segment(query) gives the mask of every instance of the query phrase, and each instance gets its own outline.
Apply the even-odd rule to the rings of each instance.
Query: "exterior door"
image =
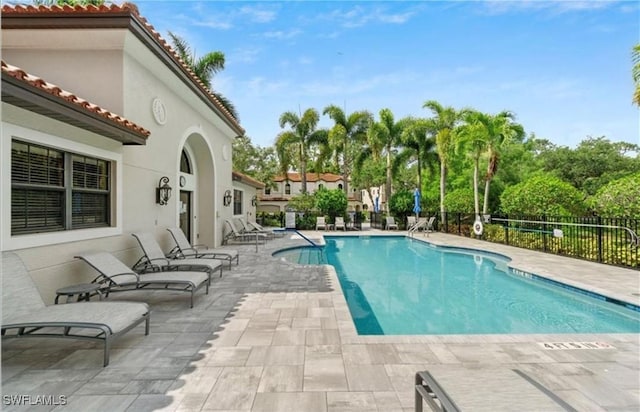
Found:
[[[193,243],[191,227],[193,218],[192,213],[192,191],[180,191],[180,212],[179,217],[180,227],[190,242]]]

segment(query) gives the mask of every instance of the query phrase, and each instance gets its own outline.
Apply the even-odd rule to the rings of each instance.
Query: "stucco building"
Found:
[[[232,140],[245,132],[242,127],[190,70],[132,4],[121,5],[48,7],[3,5],[2,10],[2,140],[0,144],[0,251],[15,251],[26,264],[44,299],[51,302],[56,288],[92,278],[95,273],[74,258],[77,253],[88,250],[107,250],[130,265],[142,255],[130,232],[150,231],[167,251],[170,247],[167,226],[181,226],[192,242],[219,246],[223,236],[224,220],[249,210],[255,184],[243,187],[242,179],[232,181]],[[163,206],[157,200],[157,188],[165,183],[172,188],[170,197]],[[228,192],[239,198],[239,210],[223,200]]]

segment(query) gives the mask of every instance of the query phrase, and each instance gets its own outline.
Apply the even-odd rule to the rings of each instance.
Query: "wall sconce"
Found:
[[[251,205],[255,207],[256,206],[258,201],[257,196],[258,195],[254,195],[251,200]]]
[[[156,203],[162,205],[167,205],[171,195],[172,188],[168,185],[169,181],[168,177],[165,176],[160,179],[157,189],[156,187]]]
[[[228,206],[230,205],[232,201],[232,197],[231,192],[230,190],[226,190],[224,194],[223,201],[224,206]]]

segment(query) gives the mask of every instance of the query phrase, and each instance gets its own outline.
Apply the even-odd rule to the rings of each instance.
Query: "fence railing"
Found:
[[[640,220],[625,218],[607,218],[599,216],[576,217],[572,216],[552,216],[500,215],[482,216],[483,231],[481,236],[475,235],[473,228],[475,220],[474,214],[462,213],[447,213],[443,221],[438,215],[436,230],[468,237],[473,237],[492,242],[602,263],[636,269],[640,270],[640,247],[637,236],[640,226]]]

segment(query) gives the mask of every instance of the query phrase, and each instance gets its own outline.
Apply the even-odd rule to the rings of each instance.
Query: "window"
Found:
[[[243,213],[242,208],[242,198],[243,192],[239,190],[234,190],[234,201],[233,199],[234,205],[233,207],[234,211],[234,215],[240,215]]]
[[[12,185],[11,194],[11,235],[67,230],[94,227],[110,226],[110,204],[111,190],[110,173],[111,163],[105,160],[66,152],[59,150],[29,143],[12,140],[11,167]]]
[[[322,190],[324,187],[324,185],[322,184],[318,184],[318,190]]]
[[[192,174],[192,171],[189,158],[185,150],[183,150],[181,156],[180,167],[180,171],[183,173]]]
[[[291,187],[289,183],[288,182],[285,186],[285,194],[289,195],[290,193],[291,195]]]
[[[264,192],[265,195],[270,195],[271,193],[271,188],[269,187],[265,187]]]
[[[343,185],[341,184],[342,183],[338,184],[338,189],[341,190],[343,189]]]

